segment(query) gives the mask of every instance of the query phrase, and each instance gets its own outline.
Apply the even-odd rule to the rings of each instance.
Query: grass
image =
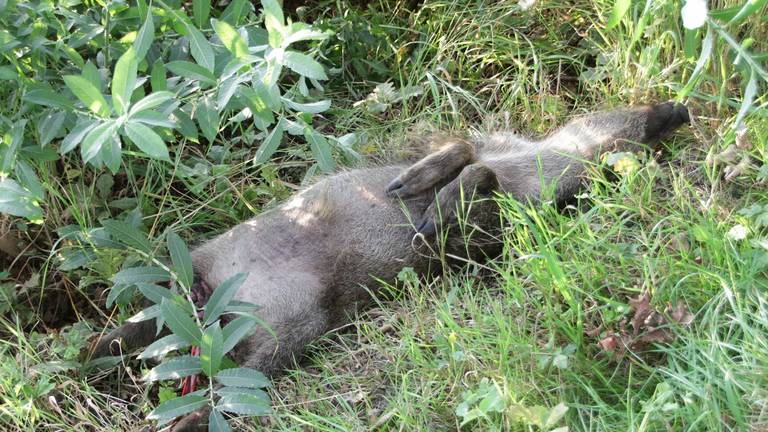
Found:
[[[606,169],[592,170],[590,186],[566,212],[549,205],[536,208],[499,196],[504,218],[504,253],[496,261],[471,264],[426,281],[406,272],[384,290],[390,295],[342,331],[316,342],[302,365],[274,382],[274,416],[241,427],[259,430],[548,430],[566,426],[573,431],[768,431],[768,306],[764,212],[752,206],[768,204],[760,166],[764,166],[768,128],[762,95],[745,119],[749,146],[741,146],[738,157],[749,156],[755,168],[725,182],[723,151],[737,141],[733,129],[743,89],[728,49],[721,43],[688,103],[696,117],[692,127],[667,140],[660,160],[640,156],[636,170],[606,178]],[[635,5],[617,28],[606,30],[602,17],[610,13],[612,1],[543,2],[524,12],[514,2],[430,1],[411,10],[402,2],[381,1],[359,10],[341,2],[320,2],[318,23],[349,32],[339,55],[328,55],[342,71],[328,86],[337,108],[320,129],[363,132],[367,139],[360,151],[372,158],[399,146],[407,129],[425,121],[444,128],[480,128],[484,119],[495,114],[526,134],[544,134],[574,115],[598,108],[676,98],[690,77],[697,57],[686,56],[678,2],[666,1]],[[0,427],[4,430],[125,430],[138,427],[160,393],[175,389],[148,388],[139,381],[144,365],[134,362],[119,372],[86,377],[75,372],[72,364],[88,337],[109,322],[129,316],[131,311],[106,311],[100,289],[121,263],[114,257],[100,256],[98,272],[50,277],[51,257],[41,252],[23,266],[41,277],[23,289],[59,293],[70,305],[58,306],[58,320],[73,324],[54,328],[40,303],[17,304],[0,322]],[[143,175],[121,180],[125,196],[100,196],[98,184],[79,179],[64,189],[54,173],[41,179],[55,193],[48,223],[55,228],[71,223],[90,228],[107,211],[106,200],[135,197],[154,235],[171,226],[191,238],[213,235],[291,194],[291,184],[302,182],[303,167],[289,148],[277,163],[257,172],[248,163],[221,165],[218,179],[206,184],[172,177],[178,168],[152,163]],[[628,300],[650,291],[653,309],[682,304],[695,316],[689,327],[673,326],[673,340],[613,355],[598,343],[624,328],[632,316]],[[373,89],[376,73],[400,87],[420,86],[424,92],[375,115],[352,105]],[[752,37],[752,52],[768,52],[765,7],[734,30],[740,39]],[[370,77],[361,76],[359,58],[369,59]],[[734,225],[747,228],[744,236],[733,235]],[[569,408],[561,419],[556,414],[561,403]]]

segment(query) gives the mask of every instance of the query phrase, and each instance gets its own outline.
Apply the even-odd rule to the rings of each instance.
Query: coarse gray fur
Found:
[[[660,138],[689,120],[686,108],[681,104],[666,103],[600,112],[575,119],[542,140],[530,141],[505,131],[476,136],[468,140],[448,136],[434,139],[438,149],[411,166],[395,165],[353,170],[326,177],[300,192],[279,207],[269,210],[192,250],[195,273],[213,288],[238,272],[249,273],[235,298],[263,306],[258,313],[278,337],[260,328],[240,342],[234,352],[237,363],[275,376],[301,354],[307,345],[320,336],[347,323],[350,316],[371,303],[371,293],[380,285],[375,279],[393,280],[403,267],[412,267],[420,275],[435,267],[433,259],[413,243],[414,233],[421,232],[428,243],[438,231],[456,222],[456,210],[464,195],[490,196],[494,190],[507,193],[520,200],[538,200],[543,186],[555,182],[556,200],[566,201],[575,195],[583,182],[584,161],[593,161],[602,151],[637,151],[644,145],[653,146]],[[100,356],[116,352],[113,341],[122,339],[124,352],[148,344],[155,338],[154,319],[142,323],[128,324],[111,332],[97,344],[94,355]],[[499,224],[492,199],[472,210],[471,221],[490,231]],[[472,259],[495,253],[497,246],[491,236],[472,249],[457,248],[450,253],[470,253]],[[194,416],[178,425],[201,425]]]

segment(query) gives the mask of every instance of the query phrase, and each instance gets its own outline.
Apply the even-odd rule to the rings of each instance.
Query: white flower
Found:
[[[518,3],[519,7],[523,10],[527,10],[529,9],[535,4],[536,0],[519,0]]]
[[[745,239],[748,233],[748,229],[739,223],[731,228],[728,232],[726,236],[730,239],[735,241],[739,241]]]
[[[691,30],[696,29],[704,25],[706,21],[708,12],[706,0],[687,0],[681,11],[683,23],[683,26],[687,29]]]

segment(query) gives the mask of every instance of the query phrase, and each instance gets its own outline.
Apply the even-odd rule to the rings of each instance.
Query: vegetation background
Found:
[[[406,132],[423,122],[447,129],[513,128],[531,136],[546,133],[572,116],[602,108],[672,99],[688,103],[694,118],[691,128],[666,141],[660,159],[641,154],[611,154],[592,171],[590,187],[564,212],[546,204],[537,208],[499,196],[506,225],[505,253],[492,263],[474,263],[426,281],[406,270],[386,290],[390,295],[343,332],[318,341],[301,367],[275,382],[268,392],[273,408],[248,414],[266,414],[259,420],[235,420],[237,428],[277,430],[423,430],[768,431],[768,231],[766,82],[767,1],[576,0],[572,1],[291,1],[256,4],[235,0],[211,4],[203,1],[1,0],[0,7],[0,163],[0,278],[0,427],[4,430],[138,430],[153,423],[144,418],[160,403],[178,398],[178,380],[141,381],[156,363],[128,359],[119,371],[84,373],[79,356],[92,337],[137,313],[135,280],[125,281],[126,270],[148,261],[177,264],[179,247],[171,231],[195,244],[279,202],[316,175],[363,161],[380,161],[403,147]]]

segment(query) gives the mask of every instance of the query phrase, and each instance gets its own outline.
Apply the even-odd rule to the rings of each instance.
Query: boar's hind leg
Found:
[[[143,347],[151,343],[158,337],[164,335],[164,332],[157,336],[157,328],[155,319],[151,319],[135,323],[127,323],[119,327],[97,341],[96,345],[90,352],[90,358],[96,358],[108,356],[115,356],[130,352]]]
[[[387,187],[386,191],[388,195],[404,199],[414,197],[444,185],[456,177],[464,166],[472,162],[475,156],[474,146],[468,141],[457,138],[444,138],[438,151],[430,154],[408,168],[391,182]]]

